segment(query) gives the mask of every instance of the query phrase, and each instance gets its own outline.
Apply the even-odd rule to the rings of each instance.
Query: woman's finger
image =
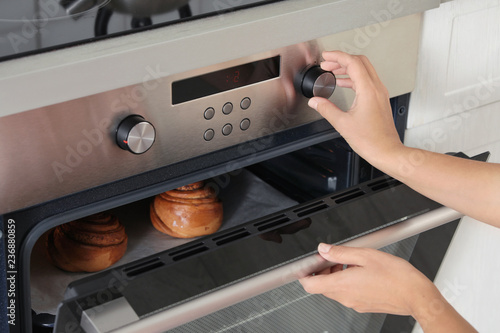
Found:
[[[359,266],[365,266],[367,263],[366,249],[360,248],[355,248],[343,246],[337,246],[321,243],[318,247],[318,251],[321,256],[326,260],[340,264],[343,264]]]
[[[322,53],[325,61],[339,64],[341,68],[345,68],[345,73],[350,77],[353,82],[352,88],[354,88],[363,90],[372,88],[371,82],[375,79],[378,83],[378,77],[371,64],[367,58],[363,56],[355,56],[339,51],[326,51]]]
[[[330,71],[334,72],[334,71],[340,75],[341,75],[345,74],[345,68],[343,68],[340,64],[335,62],[323,61],[320,65],[321,68],[326,71]]]
[[[340,87],[347,88],[353,88],[353,81],[349,78],[337,78],[336,81],[336,85]]]

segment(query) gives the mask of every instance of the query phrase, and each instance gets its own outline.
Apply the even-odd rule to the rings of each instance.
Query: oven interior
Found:
[[[205,185],[214,188],[223,204],[224,216],[223,223],[218,233],[234,228],[246,222],[290,208],[323,195],[343,190],[360,182],[377,176],[379,172],[373,170],[351,151],[343,139],[337,138],[259,163],[210,178],[205,180]],[[150,219],[150,206],[154,196],[109,211],[124,225],[128,238],[127,253],[112,267],[133,262],[170,249],[186,245],[178,250],[174,260],[203,251],[203,248],[192,248],[188,245],[196,241],[192,239],[176,238],[159,232],[152,225]],[[46,325],[42,323],[54,317],[68,285],[72,282],[91,275],[87,273],[69,273],[56,268],[49,260],[46,247],[48,230],[36,243],[32,251],[31,260],[31,297],[32,309],[36,314],[33,318],[34,327]],[[246,235],[236,231],[218,241],[223,243]],[[279,234],[269,236],[279,238]],[[286,172],[282,169],[282,165],[286,167]]]

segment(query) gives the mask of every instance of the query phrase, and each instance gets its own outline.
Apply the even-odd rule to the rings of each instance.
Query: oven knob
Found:
[[[336,79],[333,73],[322,70],[320,66],[316,65],[312,65],[314,66],[309,66],[303,69],[301,73],[296,77],[295,84],[298,91],[302,92],[303,95],[308,98],[317,97],[329,98],[333,93],[335,89],[336,85]]]
[[[152,124],[145,120],[142,116],[136,115],[131,115],[121,121],[121,122],[118,126],[116,133],[116,138],[118,146],[135,154],[142,154],[151,148],[155,140],[155,129]]]

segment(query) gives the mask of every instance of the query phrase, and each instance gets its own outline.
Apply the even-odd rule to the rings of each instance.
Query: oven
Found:
[[[336,49],[368,55],[390,92],[395,123],[402,138],[415,74],[422,11],[438,6],[440,1],[313,1],[213,1],[173,1],[152,11],[155,2],[143,8],[126,1],[36,1],[39,15],[36,20],[4,20],[3,25],[16,25],[0,41],[15,50],[0,61],[0,90],[3,106],[0,120],[1,234],[1,305],[7,316],[0,327],[3,332],[276,332],[408,331],[413,325],[411,318],[373,314],[359,314],[321,296],[306,294],[296,280],[323,267],[315,251],[318,242],[374,247],[404,257],[433,279],[453,234],[460,214],[422,196],[370,166],[352,151],[336,130],[306,105],[309,96],[321,94],[345,109],[354,101],[352,92],[335,86],[335,77],[318,69],[322,51]],[[168,225],[169,210],[160,205],[174,194],[182,196],[189,190],[208,193],[212,207],[194,217],[182,201],[182,213]],[[82,36],[54,44],[43,36],[75,28]],[[206,220],[213,213],[217,222],[191,226],[193,219]],[[101,256],[100,252],[111,245],[121,249]],[[73,245],[84,242],[75,258]],[[206,202],[196,197],[195,208]],[[38,30],[29,30],[35,21]]]

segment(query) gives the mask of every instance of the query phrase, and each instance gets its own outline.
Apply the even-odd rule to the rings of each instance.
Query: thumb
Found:
[[[339,264],[343,264],[359,266],[364,266],[367,262],[367,257],[365,254],[366,249],[343,246],[338,246],[322,243],[318,247],[318,251],[321,256],[328,261]]]
[[[335,127],[334,123],[338,118],[343,116],[345,113],[333,103],[327,99],[320,97],[313,97],[308,101],[308,105],[319,113],[331,124]]]

